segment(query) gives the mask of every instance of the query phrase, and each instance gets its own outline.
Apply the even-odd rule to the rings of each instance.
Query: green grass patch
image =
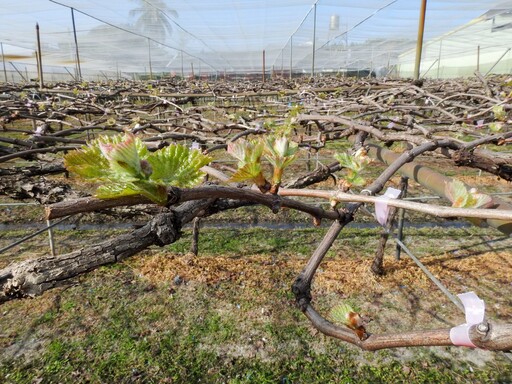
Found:
[[[63,289],[53,290],[38,298],[6,303],[0,307],[0,383],[104,383],[188,383],[195,382],[218,383],[387,383],[391,382],[436,383],[504,383],[512,381],[512,364],[498,353],[452,348],[420,348],[365,352],[345,343],[319,334],[296,307],[289,287],[294,277],[287,271],[270,268],[266,284],[249,284],[251,276],[215,282],[187,279],[177,285],[171,277],[166,283],[156,283],[138,273],[136,266],[152,256],[150,252],[129,262],[100,268],[81,278],[79,284]],[[193,261],[230,255],[235,261],[246,254],[271,255],[280,260],[303,254],[308,257],[325,233],[326,228],[287,230],[253,228],[245,230],[202,228],[200,238],[200,254],[197,259],[192,258],[190,268],[199,268]],[[342,300],[365,312],[374,304],[383,313],[371,312],[377,319],[387,313],[409,317],[409,309],[414,315],[412,321],[417,328],[431,326],[418,316],[426,304],[421,300],[418,308],[408,308],[408,295],[400,300],[404,288],[393,287],[385,294],[398,300],[392,301],[363,292],[345,298],[333,291],[314,298],[318,308],[324,312],[335,302]],[[408,228],[407,233],[416,248],[426,244],[453,246],[460,239],[476,244],[481,236],[494,236],[497,230],[473,228]],[[372,256],[379,232],[379,228],[361,229],[347,227],[336,242],[329,258],[362,258]],[[190,231],[185,231],[183,238],[167,248],[174,255],[179,252],[187,253],[190,245]],[[478,365],[470,362],[485,357]]]

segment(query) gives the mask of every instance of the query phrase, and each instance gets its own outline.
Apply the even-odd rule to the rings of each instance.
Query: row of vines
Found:
[[[450,337],[450,328],[379,334],[372,334],[366,317],[344,303],[321,315],[314,307],[312,284],[315,274],[335,240],[343,237],[343,228],[364,215],[389,229],[394,223],[389,207],[404,209],[422,218],[466,218],[477,225],[487,224],[510,236],[512,232],[512,203],[504,197],[476,190],[454,176],[430,169],[430,163],[455,171],[473,169],[508,183],[512,180],[511,123],[512,80],[502,77],[484,78],[478,72],[474,78],[455,81],[405,81],[324,77],[292,81],[276,79],[265,83],[220,81],[213,83],[173,79],[148,82],[115,81],[98,83],[62,83],[39,90],[32,85],[0,84],[0,193],[13,199],[34,200],[46,207],[47,220],[83,213],[127,207],[150,214],[147,224],[130,232],[64,255],[16,260],[0,270],[0,302],[40,295],[47,290],[67,284],[70,279],[106,264],[119,262],[153,245],[163,246],[177,241],[185,224],[249,205],[267,206],[278,218],[283,209],[298,211],[311,218],[312,225],[328,222],[331,226],[291,287],[299,308],[319,331],[369,350],[405,346],[434,345],[459,345]],[[512,350],[512,324],[498,324],[485,319],[468,327],[468,342],[477,347],[493,350]],[[407,178],[444,199],[442,203],[428,204],[404,200]],[[383,275],[382,253],[377,250],[372,272]],[[506,183],[500,188],[489,188],[496,192],[508,192]]]

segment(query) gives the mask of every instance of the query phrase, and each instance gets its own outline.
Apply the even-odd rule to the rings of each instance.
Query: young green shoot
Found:
[[[64,156],[64,164],[67,169],[90,181],[103,183],[96,189],[96,196],[105,199],[135,195],[142,195],[156,203],[162,205],[167,203],[167,186],[190,187],[199,183],[204,174],[199,170],[213,159],[204,155],[198,150],[193,150],[179,144],[171,145],[151,153],[139,138],[130,133],[125,133],[124,135],[110,136],[104,136],[92,141],[78,150],[70,152]]]

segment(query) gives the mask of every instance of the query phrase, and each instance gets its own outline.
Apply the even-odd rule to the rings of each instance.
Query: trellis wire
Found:
[[[2,253],[28,240],[54,227],[69,218],[71,216],[66,216],[60,220],[53,223],[49,224],[49,221],[47,221],[47,226],[11,244],[7,246],[0,249],[0,253]],[[51,238],[50,243],[50,247],[53,248],[52,244],[53,240]]]
[[[440,280],[438,280],[404,244],[397,238],[393,239],[419,267],[427,276],[456,306],[464,313],[465,313],[464,307],[458,299],[442,284]]]

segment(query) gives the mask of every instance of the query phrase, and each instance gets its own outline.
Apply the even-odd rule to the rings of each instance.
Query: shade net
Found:
[[[353,1],[320,0],[316,1],[288,0],[262,1],[206,0],[176,1],[154,0],[59,0],[2,0],[0,4],[0,37],[3,72],[0,81],[19,81],[37,77],[37,54],[36,24],[38,22],[43,70],[46,81],[117,78],[155,78],[159,76],[189,76],[216,77],[230,75],[304,75],[334,73],[344,75],[413,76],[421,1],[400,0],[390,1],[367,0]],[[510,73],[512,65],[512,1],[431,1],[427,1],[421,74],[427,77],[450,77],[471,76],[477,68],[481,73]]]

